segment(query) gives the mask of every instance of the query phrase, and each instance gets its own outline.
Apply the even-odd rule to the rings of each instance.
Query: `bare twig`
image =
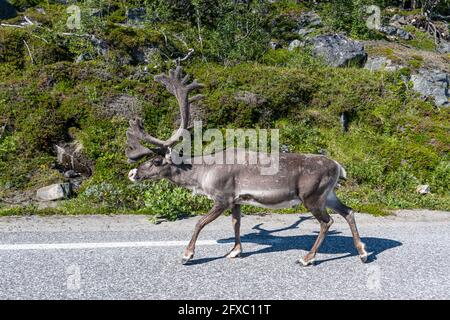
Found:
[[[197,23],[198,38],[203,59],[205,60],[205,58],[203,52],[203,39],[201,31],[201,27],[200,14],[198,8],[199,7],[196,7]]]
[[[23,41],[27,49],[29,55],[31,59],[32,64],[36,63],[35,62],[33,57],[31,53],[31,51],[26,41],[24,39]]]
[[[187,54],[183,57],[178,57],[177,59],[173,60],[174,63],[178,66],[179,66],[181,62],[186,60],[194,53],[194,49],[192,48],[190,48]]]
[[[6,129],[7,123],[6,123],[1,127],[0,128],[0,139],[1,139]]]
[[[9,124],[10,119],[8,118],[3,117],[2,120],[3,124],[0,128],[0,138],[2,138],[5,133],[5,131],[6,131]]]
[[[48,44],[49,43],[46,39],[32,34],[31,36],[32,36],[41,40]]]
[[[165,30],[160,30],[160,32],[161,32],[163,36],[165,41],[165,45],[167,46],[168,44],[168,40],[167,36],[164,31]]]

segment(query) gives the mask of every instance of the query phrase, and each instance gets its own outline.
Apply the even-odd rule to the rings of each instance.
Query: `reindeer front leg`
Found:
[[[299,263],[303,266],[306,266],[314,264],[316,254],[323,241],[325,238],[328,231],[330,227],[333,223],[333,220],[326,211],[326,209],[312,209],[311,211],[314,216],[320,224],[320,231],[313,246],[309,252],[305,257],[299,259]]]
[[[208,213],[208,214],[202,217],[197,223],[195,227],[193,235],[189,243],[184,252],[182,260],[182,264],[186,264],[188,262],[193,258],[195,250],[195,244],[197,240],[198,236],[200,232],[206,225],[214,220],[222,214],[229,206],[221,203],[216,202],[213,207]]]
[[[235,235],[235,244],[233,248],[226,256],[228,258],[233,258],[240,257],[241,253],[242,253],[242,249],[240,237],[240,228],[241,216],[240,205],[236,204],[232,209],[232,223]]]

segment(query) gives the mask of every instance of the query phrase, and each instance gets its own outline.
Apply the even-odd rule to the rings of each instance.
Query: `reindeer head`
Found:
[[[189,75],[182,77],[182,69],[179,65],[175,70],[171,69],[169,75],[163,74],[157,75],[154,79],[165,86],[168,91],[175,96],[179,105],[181,118],[180,126],[176,132],[167,140],[161,140],[152,136],[145,132],[142,119],[138,118],[130,121],[130,125],[126,133],[127,137],[126,155],[130,162],[134,162],[144,157],[149,157],[150,159],[136,169],[131,170],[129,174],[129,180],[136,181],[147,179],[164,178],[170,175],[172,163],[171,158],[171,147],[179,141],[183,134],[184,130],[188,129],[190,114],[190,104],[202,98],[202,95],[197,95],[190,98],[188,93],[204,86],[195,80],[188,85]],[[148,148],[141,144],[141,140],[154,145],[156,148]]]

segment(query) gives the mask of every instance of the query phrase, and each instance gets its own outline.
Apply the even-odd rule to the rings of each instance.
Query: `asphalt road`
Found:
[[[309,250],[319,230],[318,224],[307,215],[283,215],[245,216],[242,220],[242,234],[244,257],[232,260],[223,257],[233,245],[231,218],[223,216],[205,228],[200,237],[194,260],[186,267],[180,264],[184,243],[190,238],[193,227],[199,217],[153,225],[146,216],[0,217],[0,299],[351,299],[450,299],[450,212],[424,211],[402,211],[391,217],[377,218],[362,214],[356,216],[361,235],[370,255],[368,263],[362,265],[354,249],[348,226],[344,220],[338,216],[319,252],[315,266],[302,267],[294,262]]]

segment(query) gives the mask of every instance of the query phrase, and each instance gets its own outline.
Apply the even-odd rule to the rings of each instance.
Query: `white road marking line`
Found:
[[[74,249],[85,249],[108,248],[121,248],[144,247],[160,247],[183,246],[187,245],[189,241],[145,241],[141,242],[123,242],[83,243],[35,243],[12,244],[0,244],[0,251],[11,250],[41,250]],[[215,240],[198,240],[196,244],[199,245],[229,245],[229,243],[220,243]]]

